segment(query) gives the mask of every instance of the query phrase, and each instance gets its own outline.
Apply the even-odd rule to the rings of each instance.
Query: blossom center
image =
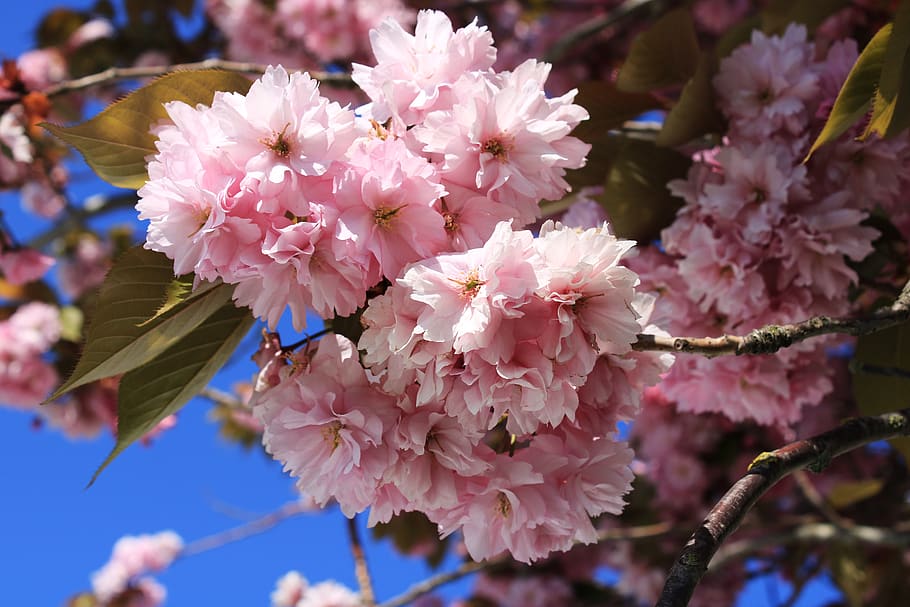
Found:
[[[340,431],[345,427],[341,422],[336,420],[328,424],[321,429],[321,432],[324,440],[331,445],[331,452],[333,453],[340,446],[341,442]]]
[[[512,507],[511,503],[508,498],[504,493],[500,492],[498,495],[497,503],[495,508],[498,513],[504,518],[508,518],[512,511]]]
[[[376,225],[381,228],[388,228],[397,214],[404,206],[404,205],[395,208],[381,207],[375,210],[373,214],[374,220]]]
[[[273,134],[272,138],[262,140],[262,143],[279,157],[286,158],[290,155],[291,149],[291,143],[286,136],[287,129],[291,126],[288,122],[281,131]]]
[[[514,147],[514,138],[504,133],[502,133],[483,142],[481,146],[481,151],[490,154],[495,158],[503,162],[508,159],[508,154]]]
[[[454,232],[458,230],[458,215],[450,213],[444,213],[443,217],[445,222],[444,227],[447,232]]]
[[[479,279],[479,271],[477,267],[468,272],[464,279],[460,281],[459,280],[449,279],[453,282],[461,287],[460,294],[463,298],[471,299],[476,296],[480,289],[486,282],[486,281]]]

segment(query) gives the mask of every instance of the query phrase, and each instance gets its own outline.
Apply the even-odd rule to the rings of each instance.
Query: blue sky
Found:
[[[148,448],[132,446],[107,469],[92,488],[84,487],[113,444],[109,437],[93,441],[71,442],[55,431],[31,429],[31,416],[0,406],[0,547],[3,555],[2,584],[3,605],[61,606],[70,594],[89,588],[90,574],[108,560],[113,543],[123,535],[173,529],[189,542],[271,512],[295,497],[292,481],[281,472],[280,466],[258,451],[246,452],[217,438],[215,426],[206,420],[207,404],[197,401],[184,408],[177,427]],[[324,515],[304,515],[285,522],[269,532],[180,561],[158,578],[168,589],[170,607],[205,605],[266,605],[275,581],[289,569],[297,569],[312,581],[334,579],[356,589],[343,517],[337,511]],[[367,550],[379,599],[389,598],[429,574],[421,560],[401,558],[384,543],[370,543]],[[36,0],[5,4],[0,27],[0,56],[12,58],[31,46],[31,33],[41,15],[61,2]],[[776,582],[759,581],[740,603],[757,607],[777,604],[768,597],[777,594],[783,601],[789,593]],[[24,240],[40,226],[17,211],[18,201],[12,195],[1,195],[0,205]],[[236,363],[218,378],[217,383],[226,389],[233,381],[249,379],[254,369],[243,352]],[[76,197],[91,194],[101,184],[88,178],[75,187]],[[798,604],[803,607],[821,603],[821,595],[813,591]],[[88,1],[70,1],[65,5],[82,9],[92,4]],[[452,593],[465,592],[466,582],[451,588]]]

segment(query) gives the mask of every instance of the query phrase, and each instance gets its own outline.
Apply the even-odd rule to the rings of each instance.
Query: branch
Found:
[[[350,544],[355,566],[355,575],[357,579],[361,598],[361,603],[371,607],[376,604],[370,576],[365,554],[357,525],[357,516],[353,518],[347,518],[347,526]]]
[[[110,196],[99,196],[87,198],[83,207],[70,207],[65,215],[46,231],[32,239],[27,245],[32,248],[41,249],[73,229],[83,227],[91,219],[109,212],[121,209],[131,208],[136,205],[137,199],[135,192],[131,192],[124,194],[117,194]]]
[[[669,573],[657,607],[681,607],[687,605],[697,584],[707,569],[709,563],[721,544],[740,524],[748,512],[763,494],[782,478],[800,469],[807,468],[813,471],[820,471],[836,456],[874,441],[910,434],[910,408],[878,416],[856,418],[849,420],[837,428],[814,437],[794,442],[772,452],[761,453],[752,463],[747,474],[733,485],[709,513],[699,528],[695,531]]]
[[[910,529],[905,525],[894,528],[887,528],[857,525],[845,528],[832,523],[816,522],[800,525],[786,532],[762,535],[733,542],[720,548],[710,563],[709,570],[716,571],[730,563],[768,548],[800,543],[825,543],[832,542],[866,544],[873,546],[900,548],[910,546]]]
[[[496,558],[480,562],[468,561],[463,563],[456,569],[436,575],[414,585],[403,593],[379,605],[378,607],[402,607],[444,585],[460,579],[475,572],[490,569],[507,563],[511,560],[507,553]],[[628,528],[609,528],[600,532],[596,543],[607,541],[636,540],[653,538],[667,533],[675,527],[669,522],[664,522]]]
[[[192,556],[262,533],[281,522],[292,517],[310,510],[309,506],[304,501],[295,501],[287,504],[275,511],[262,517],[241,525],[203,538],[187,544],[179,554],[179,558]]]
[[[865,335],[886,329],[910,320],[910,283],[908,283],[891,306],[880,308],[865,318],[833,318],[825,316],[818,316],[795,324],[771,325],[756,329],[744,336],[728,335],[717,337],[666,337],[648,334],[639,334],[637,343],[632,344],[632,349],[638,351],[657,351],[699,354],[709,357],[724,355],[772,354],[795,343],[826,334]]]
[[[207,59],[203,61],[183,64],[121,68],[113,67],[98,73],[60,83],[47,88],[44,92],[49,98],[119,81],[158,77],[174,71],[217,69],[244,74],[259,75],[265,72],[267,66],[262,64],[230,61],[219,59]],[[353,83],[349,74],[311,71],[310,75],[313,79],[333,85],[351,87]],[[302,70],[287,68],[289,72]]]
[[[558,61],[576,44],[599,33],[608,28],[621,23],[626,19],[648,10],[660,0],[627,0],[607,14],[593,18],[572,29],[554,43],[545,56],[544,61],[554,63]]]

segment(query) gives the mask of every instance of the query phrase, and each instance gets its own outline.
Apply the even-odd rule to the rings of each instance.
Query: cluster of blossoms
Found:
[[[359,607],[363,604],[359,595],[346,587],[332,581],[325,581],[311,586],[298,571],[290,571],[279,579],[271,596],[271,607]]]
[[[361,312],[365,331],[358,345],[341,336],[329,336],[290,357],[269,343],[252,408],[263,425],[265,447],[297,477],[299,488],[322,505],[333,498],[349,516],[370,506],[373,523],[405,511],[422,510],[445,535],[461,528],[471,555],[478,560],[508,550],[523,562],[597,538],[589,517],[620,511],[631,481],[631,450],[613,437],[616,421],[635,415],[642,390],[670,366],[670,356],[630,352],[637,334],[646,328],[653,300],[635,293],[636,275],[619,264],[634,243],[615,239],[605,224],[582,232],[548,222],[537,237],[519,228],[539,218],[538,201],[561,197],[567,189],[565,170],[582,166],[588,146],[568,134],[588,114],[572,102],[575,92],[549,99],[543,90],[550,66],[529,60],[508,73],[491,70],[496,54],[489,32],[475,23],[456,31],[442,12],[422,11],[412,35],[389,19],[370,34],[378,65],[355,65],[353,77],[372,101],[354,112],[322,98],[310,76],[272,67],[245,94],[217,93],[210,107],[166,104],[172,122],[158,128],[158,154],[149,165],[150,181],[140,190],[139,217],[150,220],[146,246],[174,258],[175,272],[235,284],[234,299],[274,326],[287,307],[298,330],[310,308],[326,319]]]
[[[419,15],[416,36],[387,20],[372,38],[380,63],[373,68],[355,66],[355,79],[375,101],[358,113],[374,120],[355,119],[355,113],[323,98],[309,75],[272,68],[245,94],[217,93],[211,107],[190,107],[178,101],[166,104],[172,123],[159,128],[159,153],[149,165],[149,182],[140,190],[139,217],[150,221],[146,246],[173,257],[177,273],[194,272],[198,278],[237,284],[234,299],[274,325],[288,306],[296,329],[304,326],[307,307],[325,318],[350,315],[365,304],[367,291],[383,279],[394,280],[406,265],[437,254],[482,246],[499,221],[513,219],[522,226],[538,218],[538,200],[559,197],[569,188],[563,177],[565,169],[582,166],[588,146],[567,134],[588,114],[572,102],[573,94],[549,100],[543,90],[549,66],[528,61],[513,72],[492,72],[495,51],[488,31],[473,24],[456,32],[442,13],[425,11]]]
[[[39,302],[30,302],[20,307],[7,319],[0,322],[0,402],[17,407],[31,408],[40,403],[59,380],[56,370],[43,357],[59,339],[61,330],[60,313],[57,307]]]
[[[670,183],[671,190],[686,202],[674,223],[661,234],[665,252],[650,251],[636,266],[644,284],[663,293],[656,312],[673,335],[713,335],[745,332],[772,323],[796,322],[817,314],[843,315],[851,311],[850,289],[859,279],[850,262],[858,262],[871,253],[878,231],[862,223],[876,205],[890,211],[896,204],[900,192],[910,186],[910,139],[854,141],[846,138],[820,150],[807,165],[802,163],[814,135],[818,132],[857,53],[853,41],[836,42],[824,53],[807,41],[804,27],[791,25],[781,37],[753,33],[752,40],[723,60],[714,82],[720,106],[731,125],[722,146],[697,154],[688,179]],[[762,424],[790,425],[800,419],[802,407],[817,404],[832,387],[823,341],[795,346],[773,357],[688,358],[675,367],[661,387],[682,411],[718,411],[735,420],[752,419]]]
[[[178,557],[183,548],[183,541],[175,532],[167,531],[152,535],[126,536],[118,540],[114,546],[110,560],[92,576],[93,595],[100,606],[126,605],[130,607],[156,607],[164,602],[166,590],[146,573],[163,571]]]
[[[227,55],[233,59],[283,63],[299,68],[312,67],[337,61],[365,58],[369,52],[369,31],[387,17],[407,25],[414,24],[415,13],[399,0],[280,0],[268,3],[257,0],[206,0],[206,10],[228,41]]]

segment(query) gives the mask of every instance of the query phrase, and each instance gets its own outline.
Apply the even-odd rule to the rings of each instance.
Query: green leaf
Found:
[[[861,138],[864,139],[874,133],[884,137],[892,137],[910,126],[910,61],[910,1],[904,0],[895,16],[891,35],[887,42],[880,76],[872,107],[872,115]]]
[[[692,18],[687,9],[679,8],[668,12],[659,19],[647,30],[636,37],[631,46],[628,57],[619,72],[616,82],[618,89],[629,92],[644,92],[684,83],[695,74],[699,60],[699,46]]]
[[[239,74],[219,70],[178,71],[168,74],[133,92],[122,100],[115,102],[89,121],[68,128],[43,122],[44,128],[78,150],[99,177],[115,186],[137,189],[147,181],[146,158],[157,153],[155,138],[149,131],[152,125],[168,117],[163,104],[175,100],[191,105],[210,104],[216,91],[232,91],[247,92],[251,83],[247,78]]]
[[[656,145],[663,147],[677,147],[705,134],[722,131],[724,122],[715,102],[715,95],[712,80],[717,68],[716,58],[708,53],[703,53],[695,73],[685,86],[677,103],[670,111],[665,120],[662,128],[656,139]]]
[[[212,289],[219,287],[223,283],[217,282],[213,283],[209,282],[204,282],[197,287],[195,291],[192,289],[196,277],[192,274],[187,274],[172,279],[165,289],[165,295],[164,300],[153,316],[139,325],[141,327],[153,322],[165,315],[177,306],[182,304],[186,304],[189,300],[207,296]]]
[[[610,130],[619,127],[649,110],[663,107],[662,103],[653,95],[645,93],[630,93],[618,90],[614,84],[603,81],[581,83],[575,102],[583,107],[588,111],[590,118],[580,123],[573,131],[573,135],[589,143],[605,138]]]
[[[892,24],[887,24],[879,30],[860,55],[839,92],[829,116],[821,132],[808,153],[806,160],[822,145],[836,139],[859,120],[867,114],[877,89],[883,65],[885,52],[892,29]]]
[[[162,254],[135,247],[118,259],[102,286],[93,316],[88,328],[85,346],[76,367],[68,379],[52,396],[52,400],[79,386],[99,379],[124,373],[149,361],[192,331],[231,298],[232,288],[228,285],[217,285],[170,308],[153,322],[144,323],[159,311],[173,280],[172,262]]]
[[[150,361],[124,375],[119,386],[117,441],[113,449],[95,473],[89,484],[93,483],[104,468],[128,446],[152,430],[161,420],[180,409],[207,384],[226,362],[255,322],[248,308],[238,308],[230,301],[221,307],[191,332]]]
[[[597,199],[607,212],[617,235],[646,243],[658,238],[661,230],[672,223],[677,211],[682,205],[682,200],[671,195],[666,185],[670,180],[685,177],[691,162],[689,158],[671,149],[658,147],[650,142],[633,139],[616,137],[615,142],[616,147],[611,165],[604,184],[604,192]]]
[[[851,364],[853,375],[853,394],[862,415],[876,415],[892,411],[906,406],[906,399],[900,395],[910,394],[910,378],[903,375],[910,375],[910,322],[858,338],[854,359]],[[892,446],[904,455],[905,460],[910,462],[910,437],[902,437],[889,440]]]
[[[827,498],[830,503],[834,508],[839,510],[847,507],[876,495],[880,492],[884,485],[884,481],[877,479],[863,479],[865,480],[847,481],[836,484],[830,491]]]

